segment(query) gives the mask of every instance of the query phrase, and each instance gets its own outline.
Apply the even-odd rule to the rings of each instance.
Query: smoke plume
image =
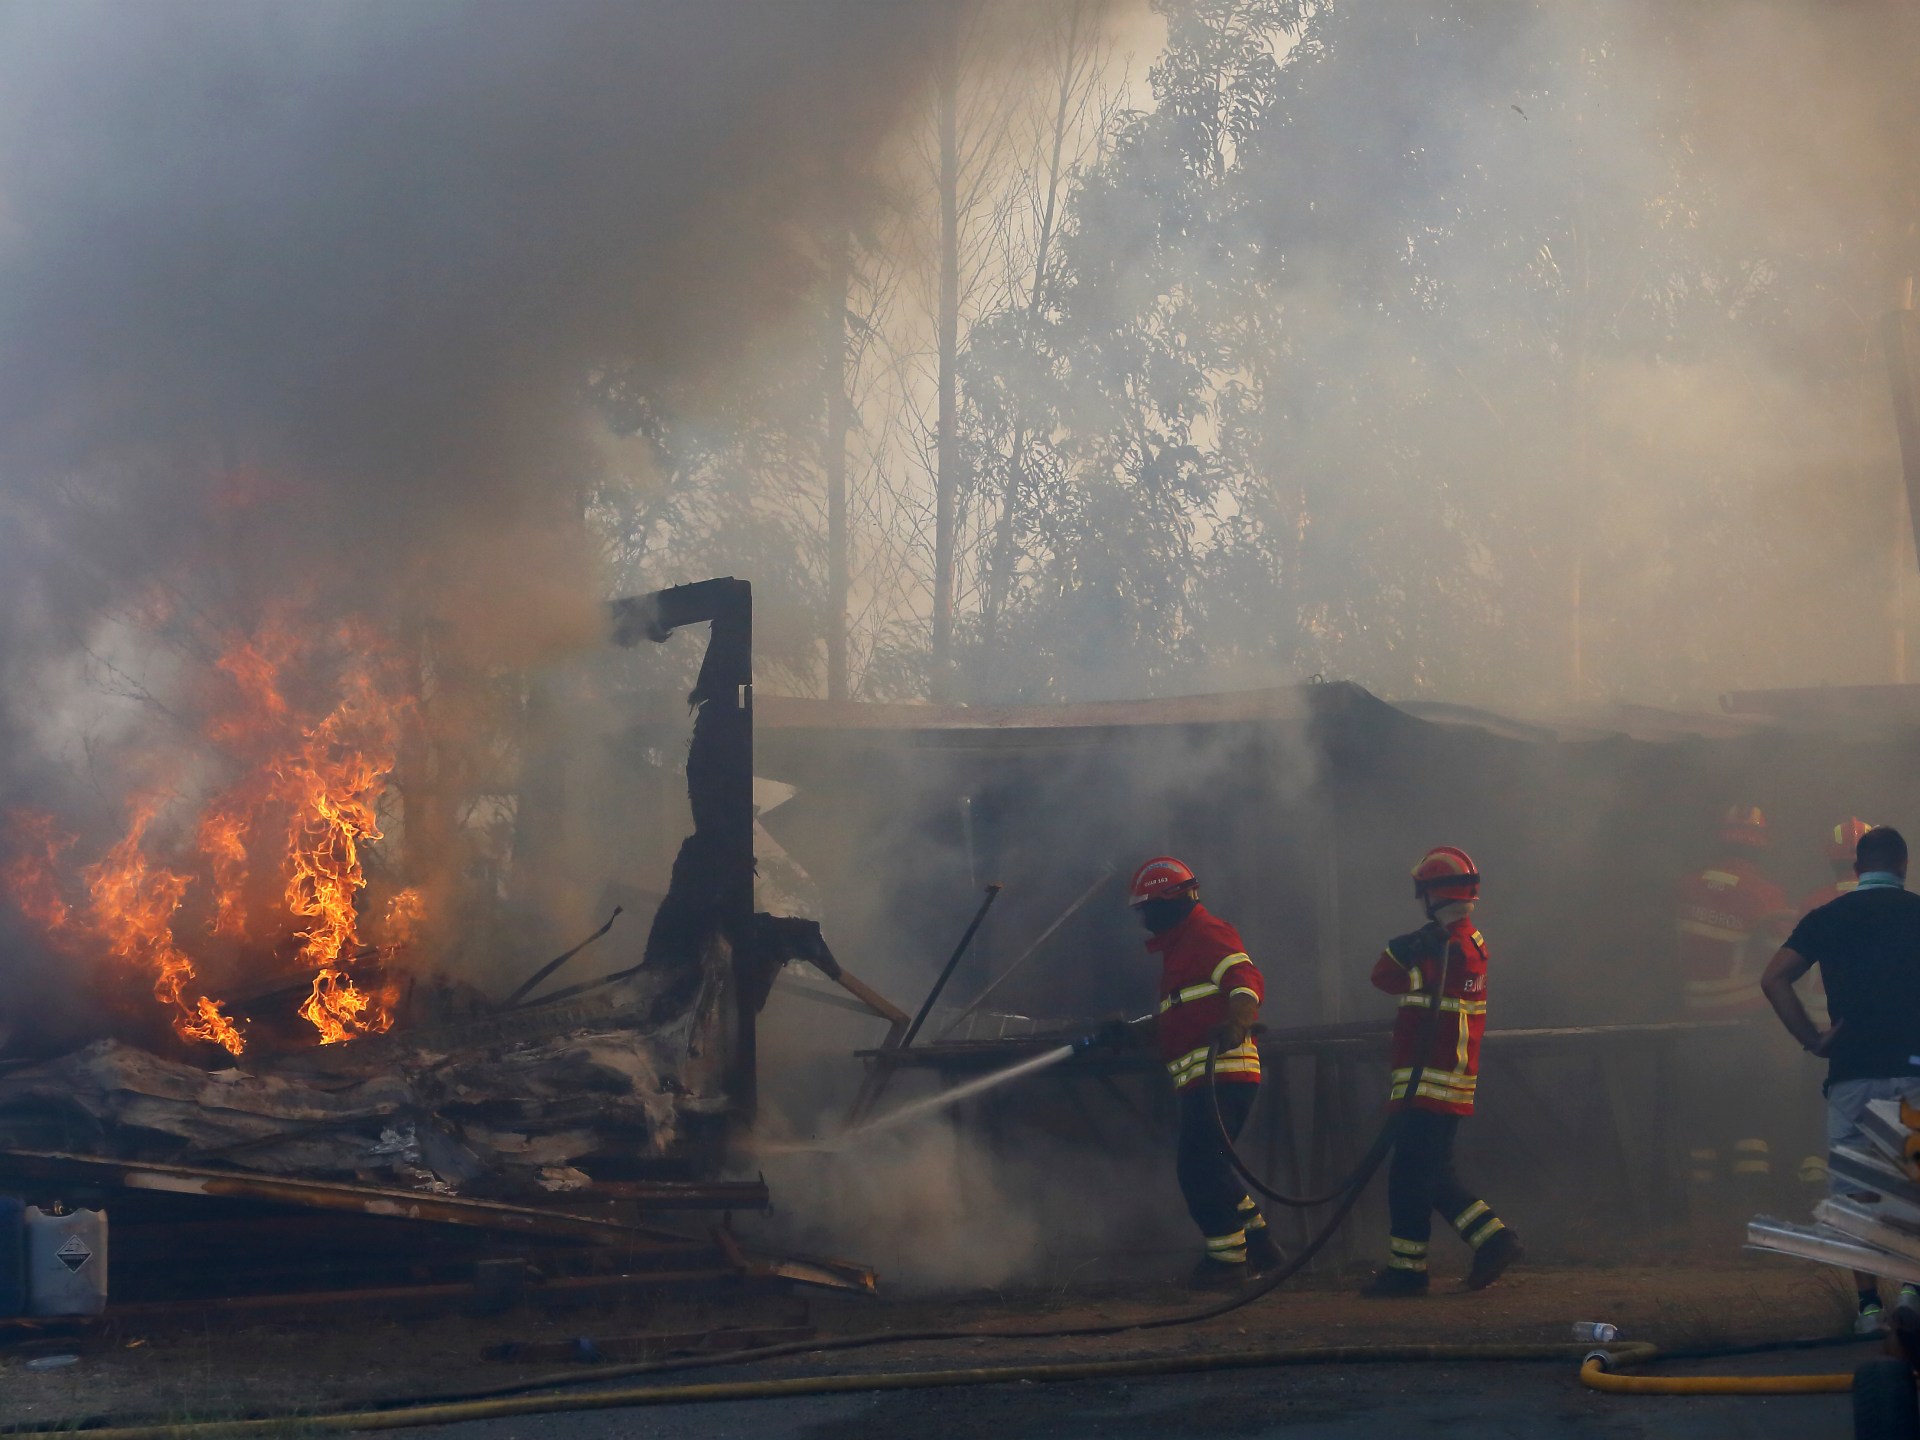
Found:
[[[0,3],[0,661],[7,697],[0,748],[7,803],[55,813],[84,952],[121,933],[129,957],[178,954],[169,924],[192,924],[196,874],[226,870],[269,892],[311,805],[271,783],[244,799],[237,772],[284,778],[297,737],[379,734],[376,750],[325,757],[357,808],[325,883],[343,901],[384,884],[352,852],[402,822],[381,809],[384,777],[406,772],[408,877],[444,930],[456,847],[478,833],[463,804],[514,789],[508,723],[524,700],[510,667],[601,641],[605,579],[584,512],[600,448],[584,397],[592,373],[615,366],[649,387],[715,393],[815,275],[812,237],[824,223],[850,224],[870,198],[843,180],[911,106],[950,14],[946,5],[827,0],[573,0],[407,5],[190,0],[132,8]],[[369,733],[362,673],[370,650],[415,678]],[[135,812],[155,817],[110,876],[97,865]],[[222,735],[240,693],[263,720],[256,734]],[[140,901],[139,933],[101,909],[106,891]],[[185,891],[189,909],[171,923],[168,896]]]
[[[11,597],[67,640],[146,583],[211,559],[235,537],[227,516],[266,513],[226,558],[274,587],[298,580],[498,621],[551,589],[594,598],[576,498],[586,457],[574,395],[591,367],[619,362],[662,374],[722,369],[809,274],[796,235],[849,200],[827,183],[842,153],[875,143],[914,90],[937,6],[755,0],[718,7],[682,0],[394,6],[212,3],[7,7],[0,18],[0,459],[15,520],[5,566]]]

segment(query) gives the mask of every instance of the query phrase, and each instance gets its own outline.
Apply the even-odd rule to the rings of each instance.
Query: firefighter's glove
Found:
[[[1125,1020],[1118,1018],[1110,1018],[1102,1023],[1095,1033],[1099,1044],[1106,1047],[1118,1049],[1129,1047],[1135,1041],[1136,1035]]]
[[[1210,1033],[1210,1040],[1219,1052],[1224,1053],[1244,1044],[1251,1033],[1249,1029],[1229,1019],[1216,1025]]]

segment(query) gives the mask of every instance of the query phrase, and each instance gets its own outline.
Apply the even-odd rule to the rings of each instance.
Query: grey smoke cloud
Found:
[[[797,234],[851,202],[830,181],[838,158],[876,143],[916,91],[941,6],[834,0],[576,0],[405,4],[200,0],[124,6],[83,3],[0,6],[0,485],[17,518],[6,557],[18,604],[39,593],[48,620],[123,599],[142,581],[219,556],[270,589],[294,579],[390,592],[465,576],[461,602],[539,589],[535,575],[587,566],[573,496],[590,457],[574,395],[592,365],[618,363],[683,378],[723,372],[811,272]],[[234,513],[273,517],[234,529]]]

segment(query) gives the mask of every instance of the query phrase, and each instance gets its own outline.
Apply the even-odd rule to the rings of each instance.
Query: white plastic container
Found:
[[[31,1206],[25,1208],[28,1310],[34,1316],[94,1315],[104,1311],[108,1293],[108,1229],[106,1212],[82,1209],[54,1215]]]

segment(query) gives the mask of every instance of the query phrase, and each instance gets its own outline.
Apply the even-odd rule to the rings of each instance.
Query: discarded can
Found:
[[[86,1209],[50,1212],[28,1205],[25,1212],[29,1312],[36,1317],[101,1314],[107,1300],[108,1237],[106,1212]]]
[[[1573,1338],[1577,1341],[1591,1343],[1608,1343],[1614,1341],[1619,1335],[1618,1327],[1610,1323],[1602,1322],[1575,1322],[1572,1327]]]

